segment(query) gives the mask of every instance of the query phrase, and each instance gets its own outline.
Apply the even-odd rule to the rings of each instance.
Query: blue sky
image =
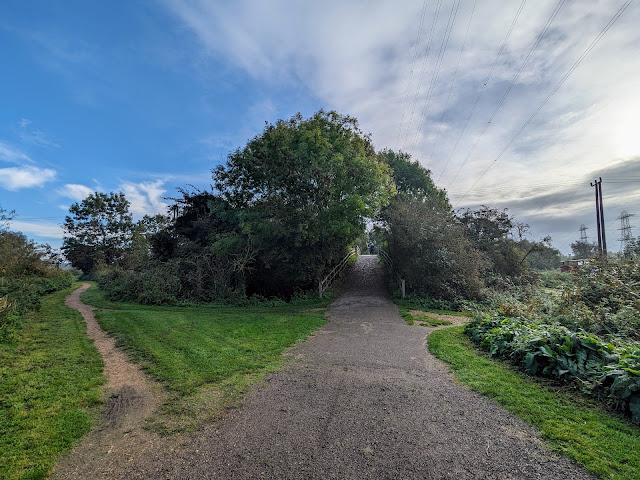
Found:
[[[625,2],[613,0],[512,2],[463,0],[386,2],[380,1],[219,1],[190,0],[89,2],[85,1],[6,1],[0,4],[0,206],[18,214],[11,227],[57,248],[61,243],[61,223],[70,204],[93,191],[125,191],[135,215],[162,212],[178,186],[208,187],[211,169],[270,122],[301,112],[306,117],[322,107],[357,117],[364,131],[371,133],[376,148],[403,149],[431,170],[439,186],[446,188],[455,207],[486,205],[504,208],[532,226],[532,239],[551,234],[554,245],[566,252],[583,222],[594,239],[593,191],[588,181],[602,175],[609,243],[616,250],[620,210],[640,214],[640,137],[637,126],[640,109],[640,7],[633,1],[573,72],[571,68]],[[531,118],[568,71],[571,75]]]

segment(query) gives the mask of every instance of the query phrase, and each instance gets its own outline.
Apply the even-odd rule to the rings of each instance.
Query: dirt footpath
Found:
[[[74,291],[66,300],[67,305],[80,311],[87,325],[87,334],[94,342],[104,361],[105,389],[106,403],[102,418],[98,427],[85,436],[77,447],[57,464],[50,478],[55,479],[105,479],[120,478],[127,463],[143,456],[163,443],[159,436],[143,429],[144,423],[159,407],[164,397],[162,388],[146,376],[137,365],[130,362],[125,353],[115,347],[115,343],[100,327],[93,314],[94,308],[83,304],[80,300],[80,295],[89,288],[89,283],[84,283],[81,288]]]
[[[487,399],[454,382],[447,366],[429,354],[425,345],[428,328],[406,325],[387,295],[377,257],[361,255],[347,281],[342,296],[332,304],[328,314],[330,322],[306,342],[288,351],[292,359],[283,371],[271,376],[251,393],[241,408],[233,411],[217,424],[183,440],[183,447],[170,453],[139,455],[127,464],[125,473],[119,478],[172,479],[247,479],[251,478],[290,479],[310,478],[325,479],[365,478],[380,479],[577,479],[593,478],[565,458],[554,454],[544,447],[535,431]]]

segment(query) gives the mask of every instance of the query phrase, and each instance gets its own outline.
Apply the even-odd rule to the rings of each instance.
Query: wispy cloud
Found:
[[[0,168],[0,187],[10,191],[16,191],[26,188],[41,187],[46,183],[52,181],[56,178],[57,174],[55,170],[48,168],[41,168],[35,165],[35,162],[27,155],[17,148],[4,142],[0,142],[0,162],[17,165],[18,166]]]
[[[213,3],[202,0],[165,0],[169,8],[200,40],[203,54],[215,62],[223,58],[261,83],[306,89],[330,107],[358,117],[365,131],[370,131],[377,147],[403,148],[431,169],[447,189],[465,192],[473,185],[474,192],[526,182],[531,186],[548,180],[549,175],[568,181],[603,166],[640,153],[640,141],[634,119],[640,109],[640,95],[636,86],[640,73],[637,46],[640,42],[640,7],[631,5],[534,119],[493,165],[494,161],[606,25],[623,2],[565,2],[528,61],[524,61],[557,4],[554,0],[527,3],[499,57],[498,53],[518,9],[519,2],[481,1],[471,16],[473,2],[462,2],[457,12],[445,1],[436,20],[436,2],[428,3],[418,48],[414,50],[423,1],[403,2],[403,9],[390,2],[288,2],[284,1]],[[521,67],[522,71],[490,125],[489,119]],[[447,46],[443,42],[447,23],[455,18]],[[501,197],[489,194],[480,203],[489,203]],[[442,46],[442,63],[436,77],[437,59]]]
[[[0,168],[0,186],[11,191],[15,191],[26,188],[41,187],[46,183],[52,181],[56,178],[56,174],[55,170],[45,168],[45,169],[33,166],[23,166],[17,167]]]
[[[15,220],[11,222],[11,231],[19,231],[23,233],[49,239],[61,239],[63,236],[63,231],[61,226],[57,224],[44,223],[40,222],[36,223],[31,222],[19,221]]]
[[[31,127],[32,122],[28,119],[22,118],[19,123],[20,133],[19,135],[21,140],[25,143],[45,147],[59,148],[61,146],[53,140],[50,136],[41,130]]]
[[[0,161],[8,163],[17,164],[21,165],[27,163],[33,163],[30,157],[25,154],[17,149],[5,143],[0,142]]]

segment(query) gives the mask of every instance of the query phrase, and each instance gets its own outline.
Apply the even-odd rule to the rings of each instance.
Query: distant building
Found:
[[[589,259],[578,259],[574,260],[561,261],[560,272],[570,272],[577,271],[579,267],[585,266],[589,266]]]

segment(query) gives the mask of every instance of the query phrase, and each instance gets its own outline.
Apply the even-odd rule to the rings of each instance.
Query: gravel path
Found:
[[[141,456],[129,463],[122,478],[187,479],[309,478],[336,479],[354,478],[399,479],[581,479],[593,478],[568,460],[549,451],[534,430],[485,398],[454,382],[447,366],[429,354],[425,344],[428,328],[406,325],[388,296],[377,256],[360,256],[345,284],[343,294],[328,310],[329,323],[306,342],[288,351],[292,359],[283,371],[273,375],[252,392],[240,408],[233,411],[217,424],[184,440],[181,447],[173,451],[161,450]]]

